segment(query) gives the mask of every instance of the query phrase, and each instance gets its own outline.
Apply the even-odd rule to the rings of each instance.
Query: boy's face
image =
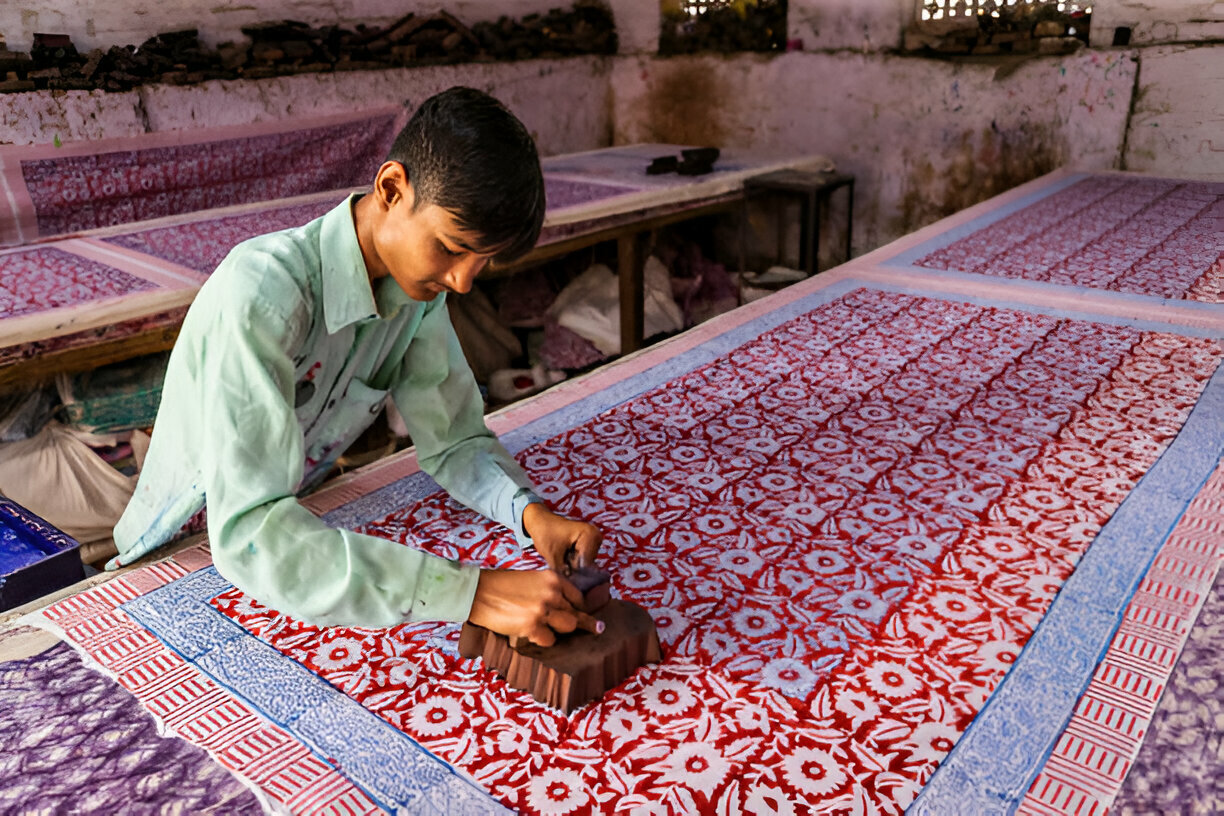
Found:
[[[476,249],[481,243],[481,236],[460,229],[452,212],[435,205],[427,204],[413,209],[414,191],[406,178],[396,184],[400,194],[393,196],[385,195],[386,188],[376,188],[373,195],[384,195],[384,217],[379,219],[372,235],[376,255],[383,268],[374,270],[374,278],[389,273],[410,298],[420,301],[431,301],[441,292],[468,293],[476,277],[497,251],[480,252]]]

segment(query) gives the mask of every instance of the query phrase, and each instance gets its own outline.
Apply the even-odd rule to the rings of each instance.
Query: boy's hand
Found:
[[[592,524],[558,515],[542,503],[531,503],[525,509],[523,515],[524,530],[532,539],[535,547],[552,569],[563,574],[583,566],[593,566],[602,540],[602,532]]]
[[[512,638],[523,637],[542,647],[552,646],[556,639],[554,632],[569,633],[579,628],[596,633],[602,632],[605,624],[575,607],[583,602],[581,592],[556,572],[550,571],[482,570],[469,617],[470,622]]]

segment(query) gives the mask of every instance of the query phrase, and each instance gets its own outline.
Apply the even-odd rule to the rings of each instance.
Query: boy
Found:
[[[534,495],[529,479],[483,423],[483,402],[446,314],[445,293],[466,293],[490,258],[518,258],[535,244],[544,218],[544,186],[534,142],[521,123],[493,98],[473,89],[453,88],[426,100],[400,133],[368,194],[354,196],[306,226],[257,237],[234,248],[199,292],[172,353],[153,440],[134,497],[114,531],[120,554],[108,567],[131,562],[167,541],[207,500],[209,537],[215,564],[222,575],[260,602],[319,625],[389,626],[409,620],[470,620],[495,631],[551,646],[556,632],[597,628],[597,621],[575,608],[582,595],[557,573],[569,563],[592,563],[602,539],[595,526],[554,514]],[[295,499],[319,483],[342,453],[372,421],[390,393],[416,444],[420,466],[458,501],[513,529],[521,545],[533,544],[554,571],[477,570],[377,538],[326,526]]]

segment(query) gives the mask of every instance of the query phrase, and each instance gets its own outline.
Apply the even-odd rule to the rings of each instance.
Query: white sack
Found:
[[[136,478],[125,476],[101,458],[70,430],[58,422],[51,422],[39,433],[29,439],[0,445],[0,492],[49,522],[82,544],[111,537],[113,529],[134,491]]]
[[[548,311],[560,325],[574,332],[590,342],[605,355],[620,354],[619,279],[607,265],[596,264],[574,279],[558,296]],[[661,261],[651,255],[644,267],[644,336],[649,337],[658,333],[679,331],[683,326],[683,315],[672,295],[668,271]]]

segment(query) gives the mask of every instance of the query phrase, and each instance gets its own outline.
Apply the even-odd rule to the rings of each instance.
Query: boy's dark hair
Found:
[[[401,163],[416,193],[414,208],[433,203],[453,213],[459,226],[482,237],[482,249],[502,248],[496,257],[503,262],[521,257],[536,244],[545,214],[544,184],[536,147],[525,127],[506,107],[489,95],[468,87],[454,87],[426,99],[397,137],[386,160]]]

